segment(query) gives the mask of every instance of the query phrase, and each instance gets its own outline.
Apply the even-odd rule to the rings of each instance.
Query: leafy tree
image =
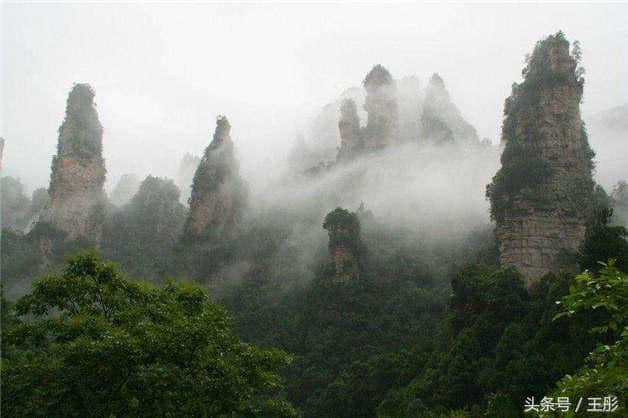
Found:
[[[613,259],[606,264],[602,263],[599,272],[596,274],[586,271],[575,278],[569,293],[562,300],[563,311],[554,317],[572,316],[581,313],[590,314],[596,311],[604,311],[602,317],[589,331],[598,335],[598,347],[588,355],[585,365],[572,375],[566,375],[557,384],[557,388],[551,396],[566,396],[572,399],[607,396],[616,396],[619,400],[619,407],[616,412],[620,415],[626,411],[625,396],[628,392],[628,382],[625,378],[628,374],[628,275],[617,268]],[[610,335],[611,343],[606,343]]]
[[[228,317],[220,307],[210,302],[202,288],[190,284],[169,282],[163,287],[153,288],[126,280],[112,264],[101,262],[94,253],[86,253],[71,258],[61,274],[48,276],[35,283],[33,292],[20,299],[16,305],[17,318],[13,324],[3,316],[2,414],[9,416],[295,416],[295,410],[279,396],[282,387],[277,371],[288,364],[289,358],[278,350],[263,350],[242,342],[232,331]]]
[[[625,238],[628,237],[628,231],[623,226],[612,226],[610,223],[614,210],[603,206],[596,208],[593,216],[588,225],[586,237],[578,257],[580,266],[583,270],[587,269],[595,271],[599,269],[600,265],[598,261],[610,258],[614,258],[619,269],[624,271],[628,270],[628,243]]]

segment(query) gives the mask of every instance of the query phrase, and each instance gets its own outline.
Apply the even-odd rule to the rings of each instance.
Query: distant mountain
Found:
[[[591,123],[602,126],[609,130],[628,131],[628,103],[594,114],[590,119]]]

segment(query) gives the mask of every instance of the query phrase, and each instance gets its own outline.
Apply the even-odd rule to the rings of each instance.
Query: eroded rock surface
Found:
[[[421,118],[421,136],[424,140],[438,144],[447,143],[479,143],[479,139],[475,128],[464,119],[456,105],[452,102],[443,80],[438,74],[433,74],[426,89]]]
[[[351,280],[360,276],[360,250],[361,246],[360,235],[360,223],[357,215],[341,208],[337,208],[326,216],[323,226],[328,232],[329,238],[329,251],[335,270],[335,278],[339,280]]]
[[[223,238],[231,233],[241,217],[246,197],[245,185],[239,175],[237,161],[234,154],[233,143],[230,136],[231,127],[226,117],[220,116],[217,120],[217,125],[212,141],[205,151],[194,176],[190,201],[190,210],[184,229],[184,239],[202,241],[210,239]]]
[[[103,188],[106,171],[102,151],[102,141],[103,129],[99,121],[94,102],[94,92],[88,84],[76,84],[70,93],[67,102],[65,119],[59,130],[57,153],[53,158],[48,202],[42,212],[39,221],[65,233],[66,240],[82,238],[94,243],[100,240],[104,218],[105,196]]]
[[[583,90],[583,82],[576,58],[569,53],[569,43],[560,32],[538,43],[524,71],[524,82],[514,85],[512,94],[506,101],[502,140],[505,146],[502,156],[502,166],[487,189],[487,195],[491,201],[491,214],[498,224],[496,230],[500,254],[500,262],[503,267],[514,266],[524,275],[528,285],[550,271],[576,268],[574,256],[585,238],[586,222],[592,207],[593,182],[591,174],[593,153],[589,146],[579,107]]]

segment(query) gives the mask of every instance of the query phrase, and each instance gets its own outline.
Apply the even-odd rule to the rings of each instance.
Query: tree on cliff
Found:
[[[87,253],[71,258],[61,275],[48,276],[35,283],[33,291],[17,302],[15,313],[8,315],[3,308],[2,339],[2,367],[3,415],[16,417],[45,416],[296,416],[294,409],[278,396],[282,386],[278,371],[289,363],[289,358],[278,350],[263,350],[241,341],[231,329],[230,320],[220,307],[211,303],[202,288],[189,284],[171,282],[162,287],[152,288],[125,279],[112,264],[103,263],[93,254]]]
[[[585,365],[572,375],[567,375],[558,382],[556,390],[550,396],[556,396],[576,398],[587,398],[601,396],[615,396],[619,401],[614,414],[624,415],[627,408],[623,402],[628,386],[626,379],[628,367],[628,274],[619,270],[612,259],[609,263],[600,263],[600,271],[596,274],[586,271],[576,277],[572,282],[569,293],[559,302],[563,309],[555,318],[585,314],[597,318],[589,331],[599,343],[587,358]],[[584,416],[597,416],[596,412]]]
[[[322,227],[328,231],[329,239],[329,250],[330,256],[334,265],[336,279],[345,280],[350,280],[359,277],[360,271],[360,260],[363,250],[360,238],[360,223],[357,214],[348,211],[339,207],[327,214]]]

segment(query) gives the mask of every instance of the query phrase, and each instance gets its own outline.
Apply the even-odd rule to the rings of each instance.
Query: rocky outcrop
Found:
[[[398,109],[395,83],[387,69],[380,65],[376,65],[367,75],[363,83],[366,93],[365,109],[368,114],[367,124],[364,133],[364,139],[366,150],[378,150],[397,143],[398,139]]]
[[[592,207],[593,182],[591,174],[593,153],[589,146],[579,107],[583,90],[583,82],[577,61],[569,52],[569,43],[560,32],[538,43],[524,71],[524,82],[513,85],[512,95],[506,101],[502,140],[505,147],[501,158],[502,166],[487,189],[487,195],[491,202],[491,214],[497,225],[496,230],[500,255],[500,262],[503,267],[514,266],[525,276],[528,285],[550,271],[576,267],[573,256],[585,238],[586,222]]]
[[[59,130],[57,153],[53,158],[48,202],[41,214],[39,222],[48,224],[57,230],[64,232],[67,240],[82,238],[94,243],[99,242],[104,218],[105,196],[103,188],[106,171],[102,154],[102,140],[103,130],[98,118],[94,103],[94,92],[88,84],[75,84],[69,95],[67,102],[65,119]]]
[[[363,83],[366,94],[364,108],[368,114],[366,127],[361,128],[355,100],[347,97],[342,103],[340,109],[340,116],[338,127],[340,133],[341,145],[338,153],[337,160],[342,162],[352,160],[360,154],[377,151],[398,143],[399,133],[399,115],[395,83],[390,74],[382,65],[376,65],[367,75]]]
[[[190,210],[184,228],[184,240],[202,241],[228,237],[241,217],[246,198],[246,188],[239,175],[237,162],[234,153],[234,147],[230,135],[231,127],[226,117],[219,115],[212,142],[206,149],[194,176],[190,200]]]
[[[462,117],[459,110],[452,101],[442,78],[437,74],[433,74],[426,89],[421,118],[421,137],[426,141],[438,144],[449,143],[463,143],[467,142],[475,143],[479,143],[479,139],[475,128]]]
[[[335,271],[335,279],[344,281],[354,279],[360,276],[360,253],[361,249],[360,232],[360,223],[357,214],[349,212],[347,209],[337,208],[326,216],[323,226],[328,232],[329,238],[329,251]]]

